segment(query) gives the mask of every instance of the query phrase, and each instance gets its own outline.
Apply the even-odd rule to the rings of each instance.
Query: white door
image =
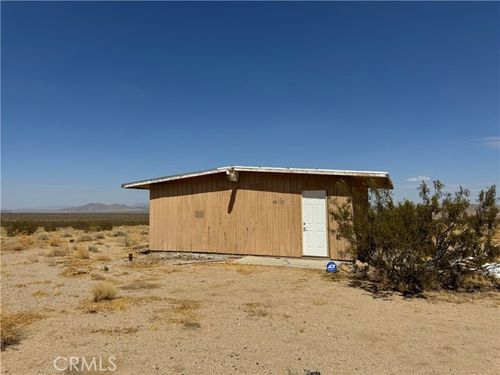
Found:
[[[309,256],[328,257],[327,236],[327,226],[326,195],[326,191],[302,191],[302,210],[303,256]]]

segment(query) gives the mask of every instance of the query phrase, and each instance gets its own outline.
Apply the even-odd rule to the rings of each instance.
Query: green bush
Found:
[[[368,207],[365,213],[354,218],[350,203],[337,206],[337,211],[332,213],[333,219],[338,222],[337,237],[348,240],[350,251],[355,259],[368,263],[372,270],[371,278],[383,288],[415,293],[427,289],[443,288],[457,289],[467,276],[481,269],[481,265],[498,257],[500,253],[499,247],[493,243],[498,211],[496,204],[496,189],[494,185],[479,194],[477,208],[470,210],[469,192],[461,187],[455,194],[443,192],[444,185],[437,180],[433,185],[433,193],[424,182],[419,188],[421,202],[417,203],[407,200],[394,204],[391,194],[388,190],[370,189]]]

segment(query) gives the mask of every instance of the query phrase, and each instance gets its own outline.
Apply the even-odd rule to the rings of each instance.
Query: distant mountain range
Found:
[[[72,207],[54,206],[31,208],[18,209],[6,210],[2,210],[3,212],[24,213],[96,213],[110,213],[133,212],[141,213],[142,212],[148,212],[149,208],[148,203],[141,203],[132,205],[128,205],[115,203],[111,204],[97,203],[89,203],[84,205]]]

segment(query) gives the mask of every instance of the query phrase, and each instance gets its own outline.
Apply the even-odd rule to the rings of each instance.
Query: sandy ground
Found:
[[[405,299],[397,295],[380,298],[362,289],[350,287],[347,279],[332,279],[321,271],[219,263],[192,263],[184,264],[154,255],[136,255],[133,262],[128,262],[126,240],[110,231],[88,241],[78,241],[83,234],[74,231],[55,246],[37,243],[29,250],[2,250],[1,286],[2,310],[39,313],[41,317],[25,328],[23,340],[1,352],[1,374],[40,374],[79,373],[75,371],[58,372],[52,364],[57,357],[116,357],[116,374],[304,374],[305,370],[319,371],[323,374],[416,374],[494,374],[500,371],[500,299],[497,294],[464,297],[436,294],[427,299]],[[92,287],[103,278],[117,290],[118,299],[91,304]],[[90,259],[79,259],[76,249],[64,256],[51,256],[51,248],[65,246],[72,238],[78,246],[96,245],[98,251],[89,253]],[[133,228],[137,237],[136,243],[144,240],[144,228]]]

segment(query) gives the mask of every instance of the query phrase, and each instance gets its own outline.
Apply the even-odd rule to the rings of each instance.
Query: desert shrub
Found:
[[[93,302],[97,302],[105,300],[112,300],[116,297],[117,293],[115,288],[110,284],[108,283],[101,282],[96,284],[95,285],[92,290],[93,298]]]
[[[43,297],[48,296],[51,294],[45,290],[37,290],[36,292],[32,293],[32,296],[37,297]]]
[[[54,247],[49,250],[46,254],[46,256],[51,257],[59,257],[68,256],[70,252],[70,249],[66,246],[62,246],[64,247]]]
[[[96,238],[99,239],[105,239],[106,237],[104,233],[100,232],[96,234]]]
[[[6,231],[8,236],[13,236],[19,233],[23,233],[29,235],[34,234],[39,227],[37,222],[22,221],[4,222],[4,218],[2,216],[2,226]]]
[[[70,228],[88,231],[97,231],[112,230],[114,226],[144,225],[148,225],[148,215],[140,213],[112,214],[91,214],[83,213],[79,214],[57,213],[31,214],[33,213],[2,213],[1,227],[9,237],[18,234],[32,234],[43,227],[45,231],[50,232],[63,228]]]
[[[22,248],[23,250],[31,248],[34,244],[35,242],[33,238],[31,236],[23,235],[24,236],[20,236],[17,240],[19,244]]]
[[[89,251],[92,252],[98,252],[98,246],[94,245],[89,245],[88,248]]]
[[[168,301],[170,304],[169,308],[157,310],[154,314],[154,319],[165,320],[169,323],[182,325],[182,327],[187,329],[200,328],[198,309],[199,310],[201,306],[199,301],[188,299],[181,299],[169,298]]]
[[[8,346],[17,344],[22,339],[24,332],[24,328],[36,320],[42,317],[38,314],[27,312],[12,313],[2,310],[0,314],[1,350],[5,350]]]
[[[19,251],[23,250],[23,246],[19,243],[17,238],[13,237],[8,237],[6,238],[2,238],[1,241],[1,247],[2,251]]]
[[[129,296],[125,297],[118,297],[111,299],[101,300],[97,302],[90,300],[85,300],[81,302],[80,307],[83,311],[87,313],[110,312],[122,310],[134,305],[139,306],[143,306],[147,303],[161,301],[162,298],[155,296],[148,296],[134,297]]]
[[[76,257],[83,259],[88,259],[90,258],[89,249],[81,246],[76,246],[75,249],[75,253]]]
[[[91,241],[93,240],[92,236],[88,235],[89,234],[85,234],[81,236],[76,240],[79,242],[84,242]]]
[[[45,232],[41,232],[36,236],[37,240],[42,241],[48,241],[50,238],[49,234]]]
[[[61,239],[58,235],[55,234],[51,236],[49,240],[49,245],[52,246],[58,246],[62,244],[62,240]]]
[[[22,336],[22,332],[21,328],[17,325],[13,324],[7,317],[2,314],[1,331],[1,351],[5,350],[7,346],[14,345],[20,341]]]
[[[123,245],[126,247],[131,247],[137,245],[138,242],[136,238],[129,235],[125,235],[127,236],[123,237]]]
[[[369,264],[372,268],[371,276],[381,287],[410,292],[414,292],[441,287],[456,289],[460,287],[463,280],[467,280],[467,275],[479,272],[482,264],[497,257],[500,253],[499,247],[493,243],[498,211],[496,204],[496,192],[495,185],[479,193],[477,209],[471,213],[469,209],[469,192],[461,187],[455,194],[443,192],[444,185],[437,180],[433,185],[433,193],[424,182],[419,188],[420,202],[416,203],[406,200],[395,204],[389,191],[377,189],[370,189],[368,206],[365,213],[354,218],[350,203],[340,204],[332,215],[338,224],[337,237],[346,239],[350,245],[349,249],[355,258]]]
[[[243,309],[249,316],[256,317],[265,317],[269,314],[268,307],[266,304],[258,302],[250,302],[252,303],[247,303],[243,304]]]
[[[116,230],[118,231],[113,232],[113,236],[116,237],[127,236],[127,233],[121,230]]]

